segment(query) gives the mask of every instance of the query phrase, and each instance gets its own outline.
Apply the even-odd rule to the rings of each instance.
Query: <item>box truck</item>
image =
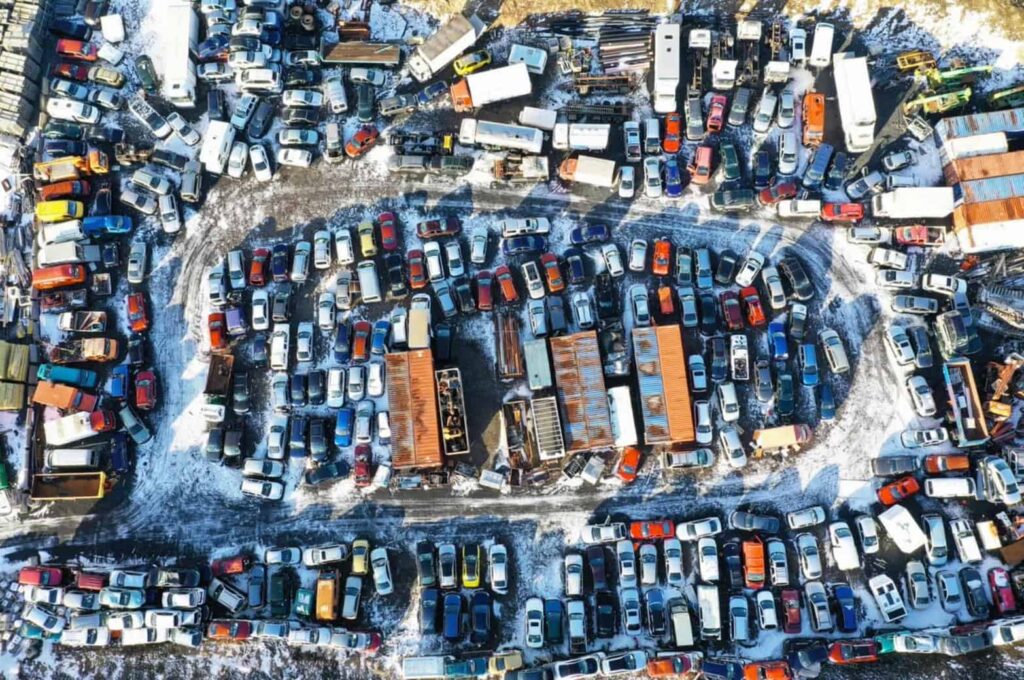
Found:
[[[408,56],[407,65],[409,71],[418,82],[426,82],[452,62],[455,58],[473,46],[486,29],[486,24],[475,15],[467,18],[461,15],[455,15],[439,28],[437,32],[428,38]]]
[[[543,133],[536,128],[466,118],[462,120],[459,133],[459,143],[468,146],[474,145],[489,149],[509,149],[522,151],[532,154],[540,154],[543,144]]]
[[[576,182],[604,188],[614,188],[617,180],[616,166],[615,161],[583,155],[567,159],[560,164],[558,173],[560,178],[568,182]]]
[[[532,91],[532,84],[526,64],[518,63],[471,74],[453,84],[450,89],[451,98],[455,111],[460,112],[471,111],[489,104],[529,95]]]
[[[893,219],[913,219],[934,218],[939,219],[947,217],[954,211],[954,193],[952,187],[902,187],[873,196],[871,202],[872,213],[874,217]]]

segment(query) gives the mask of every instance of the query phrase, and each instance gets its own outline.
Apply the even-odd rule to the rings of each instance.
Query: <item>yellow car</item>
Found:
[[[370,551],[370,545],[367,539],[356,539],[352,545],[352,574],[363,575],[368,574],[368,558]]]
[[[462,584],[464,588],[476,588],[480,587],[481,581],[481,566],[482,554],[479,545],[473,544],[463,546],[462,553]]]
[[[473,73],[491,64],[491,54],[486,50],[478,50],[465,55],[455,60],[453,65],[456,74],[460,76],[465,76]]]

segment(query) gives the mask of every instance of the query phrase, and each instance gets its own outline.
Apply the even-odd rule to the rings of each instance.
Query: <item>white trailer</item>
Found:
[[[508,60],[509,64],[521,63],[525,64],[529,72],[538,75],[542,75],[546,69],[546,65],[548,60],[548,53],[544,50],[536,47],[532,47],[519,44],[512,44]]]
[[[606,159],[582,155],[577,157],[566,159],[559,167],[559,177],[566,181],[579,183],[606,188],[613,188],[617,180],[616,162]]]
[[[656,26],[655,37],[655,47],[653,105],[656,112],[661,113],[670,113],[678,110],[676,98],[677,91],[680,80],[681,61],[680,46],[680,25],[675,23],[664,23]]]
[[[532,83],[527,67],[523,62],[471,74],[450,86],[453,109],[458,112],[476,110],[489,104],[525,96],[532,93]]]
[[[425,82],[443,69],[459,55],[473,46],[486,29],[486,24],[475,15],[468,18],[457,14],[439,28],[437,32],[417,47],[407,60],[407,65],[410,72],[419,82]]]
[[[630,390],[629,386],[618,386],[607,390],[609,409],[611,420],[612,432],[614,440],[614,447],[619,448],[637,445],[639,441],[636,428],[636,422],[633,410]]]
[[[207,171],[214,174],[222,174],[230,154],[231,149],[235,139],[235,129],[228,121],[210,121],[206,132],[200,152],[199,159]]]
[[[161,95],[177,108],[194,108],[196,104],[196,87],[197,83],[196,68],[191,55],[197,51],[199,32],[199,19],[189,0],[168,0],[163,8],[161,47],[159,59],[161,74]]]
[[[461,121],[459,136],[459,143],[468,146],[481,146],[485,148],[506,149],[518,150],[533,154],[540,154],[543,144],[543,132],[536,128],[466,118]]]
[[[65,445],[97,435],[91,423],[91,412],[79,412],[64,417],[44,422],[44,429],[46,444],[51,447]]]
[[[875,128],[877,120],[872,88],[866,59],[845,52],[835,54],[833,62],[834,76],[842,126],[847,150],[852,153],[860,153],[868,150],[874,143]]]
[[[552,146],[556,149],[560,150],[603,151],[608,147],[611,124],[596,124],[559,122],[555,125],[552,140]]]
[[[557,119],[557,112],[552,109],[544,109],[533,107],[525,106],[518,116],[518,121],[521,125],[539,128],[548,131],[552,131],[556,125]]]
[[[873,216],[892,219],[913,219],[934,218],[938,219],[948,217],[954,210],[954,193],[952,187],[905,187],[873,196],[871,203]]]

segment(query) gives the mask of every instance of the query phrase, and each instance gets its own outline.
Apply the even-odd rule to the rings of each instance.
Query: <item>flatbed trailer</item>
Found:
[[[112,338],[86,338],[66,341],[50,347],[48,354],[50,362],[57,364],[62,364],[88,362],[107,362],[116,360],[119,349],[119,344],[117,340]]]
[[[469,453],[469,441],[463,385],[460,370],[456,368],[447,368],[435,371],[435,380],[441,423],[441,438],[445,456],[461,456]]]

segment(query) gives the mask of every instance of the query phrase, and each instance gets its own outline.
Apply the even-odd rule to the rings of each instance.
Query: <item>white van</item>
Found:
[[[270,361],[270,367],[274,370],[288,370],[290,339],[290,326],[286,323],[274,324],[274,326],[271,338]]]
[[[815,219],[820,215],[822,202],[820,200],[800,199],[790,199],[779,202],[777,206],[777,210],[780,217],[785,217]]]
[[[499,220],[496,225],[501,229],[502,237],[508,237],[529,234],[548,234],[550,231],[550,222],[548,218],[542,217],[537,218],[523,218]]]
[[[363,301],[367,303],[381,302],[383,299],[375,262],[371,260],[361,262],[357,266],[357,273],[360,285],[360,293]]]
[[[657,118],[647,118],[645,122],[644,152],[648,154],[661,154],[661,144],[659,122]]]
[[[236,72],[236,85],[244,91],[274,92],[279,94],[283,89],[283,83],[280,70],[276,66],[272,68],[257,68],[240,70]]]
[[[671,627],[673,643],[675,647],[692,647],[695,643],[694,639],[691,619],[688,607],[685,600],[681,597],[672,599],[668,605],[669,619]]]
[[[717,385],[717,391],[719,403],[719,407],[722,420],[728,423],[737,421],[740,416],[740,408],[734,383],[727,381]]]
[[[557,111],[550,109],[544,109],[528,106],[523,108],[518,117],[518,121],[520,125],[538,128],[549,132],[553,130],[557,121]]]
[[[71,220],[62,222],[46,224],[42,224],[37,237],[37,242],[40,247],[53,244],[82,240],[85,236],[81,229],[81,220]]]
[[[965,477],[955,477],[951,478],[929,478],[925,480],[924,487],[924,491],[926,496],[934,498],[972,498],[976,497],[976,485],[973,479]]]
[[[926,539],[925,551],[928,562],[931,566],[940,567],[947,564],[949,556],[949,551],[945,528],[945,523],[941,515],[935,514],[926,514],[921,517]]]
[[[834,33],[834,25],[822,22],[817,24],[814,29],[812,49],[808,61],[809,65],[820,68],[827,67],[831,62]]]
[[[51,469],[74,468],[98,468],[100,464],[100,450],[92,448],[60,448],[48,451],[46,455],[46,467]]]
[[[701,638],[705,640],[721,640],[721,621],[719,596],[718,587],[711,585],[701,584],[696,586],[700,613],[700,630]]]

